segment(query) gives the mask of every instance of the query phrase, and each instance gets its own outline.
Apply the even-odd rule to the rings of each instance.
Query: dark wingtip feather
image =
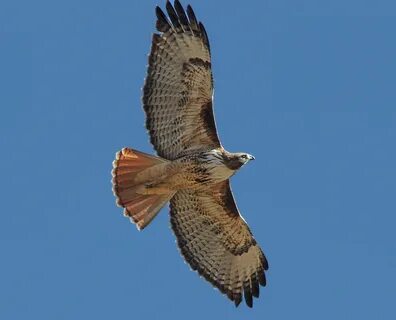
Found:
[[[250,290],[250,287],[246,286],[244,286],[244,295],[245,301],[248,307],[252,308],[253,306],[253,301],[252,294]]]
[[[195,32],[199,32],[198,22],[194,12],[191,6],[189,4],[187,7],[187,14],[189,19],[190,25],[193,31]]]
[[[264,268],[264,270],[268,270],[269,266],[268,261],[263,253],[262,263]]]
[[[266,286],[266,277],[264,272],[262,270],[259,274],[259,281],[260,285],[265,286]]]
[[[238,296],[237,294],[237,298],[236,296],[234,300],[235,307],[238,307],[240,304],[242,300],[242,297],[240,293]]]
[[[208,36],[204,26],[201,22],[199,22],[199,26],[204,42],[210,52],[210,46]]]
[[[182,30],[182,28],[180,23],[179,18],[175,10],[169,0],[166,3],[166,9],[170,19],[174,27],[174,28],[177,32],[181,32]]]
[[[180,0],[175,0],[174,3],[174,7],[179,18],[179,20],[185,30],[189,30],[189,22],[183,7],[179,1]]]
[[[257,298],[258,298],[260,293],[259,284],[256,279],[253,281],[252,282],[252,295]]]
[[[163,32],[167,32],[171,27],[168,20],[166,16],[162,10],[159,6],[156,6],[156,14],[157,18],[156,27],[158,31]]]

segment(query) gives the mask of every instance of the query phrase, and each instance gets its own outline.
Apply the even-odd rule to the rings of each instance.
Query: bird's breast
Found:
[[[222,163],[213,166],[209,166],[208,169],[209,175],[211,180],[215,183],[223,181],[228,179],[233,175],[235,171],[231,169]]]

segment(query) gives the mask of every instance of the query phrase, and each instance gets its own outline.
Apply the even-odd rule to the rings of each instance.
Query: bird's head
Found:
[[[247,153],[237,152],[239,153],[230,153],[226,151],[222,151],[222,160],[227,167],[232,170],[237,170],[250,161],[255,159],[255,157]]]
[[[237,170],[250,161],[255,159],[254,156],[250,155],[251,154],[244,153],[238,152],[240,153],[234,153],[228,158],[227,165],[230,169],[235,170]]]
[[[254,156],[247,153],[237,153],[238,159],[239,161],[242,165],[245,164],[251,160],[255,160],[255,157]]]

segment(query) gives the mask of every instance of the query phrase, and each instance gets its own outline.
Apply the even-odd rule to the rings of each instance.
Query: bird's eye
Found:
[[[244,160],[245,159],[247,158],[247,154],[246,156],[245,154],[241,156]]]

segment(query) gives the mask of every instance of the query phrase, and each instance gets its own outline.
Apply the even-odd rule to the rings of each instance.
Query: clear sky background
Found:
[[[164,6],[163,0],[81,1],[26,1],[2,0],[0,6],[0,192],[0,319],[387,319],[396,319],[396,5],[395,1],[353,0],[190,1],[199,19],[204,22],[211,41],[215,82],[215,110],[219,133],[225,147],[231,151],[245,151],[256,156],[256,161],[243,168],[232,180],[234,193],[241,211],[269,259],[268,284],[251,310],[242,304],[237,308],[187,267],[179,254],[169,224],[168,209],[163,209],[152,225],[139,233],[115,205],[110,182],[111,163],[116,152],[126,145],[152,153],[145,129],[140,99],[157,4]]]

